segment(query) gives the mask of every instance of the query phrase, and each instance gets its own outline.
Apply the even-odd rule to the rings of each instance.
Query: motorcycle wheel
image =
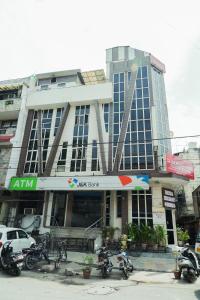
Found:
[[[1,256],[0,262],[2,269],[6,270],[5,269],[7,268],[7,264],[5,263],[3,258]]]
[[[107,278],[107,274],[108,276],[107,272],[107,268],[105,267],[104,266],[101,270],[101,274],[103,279]]]
[[[8,273],[13,276],[20,276],[21,272],[21,270],[20,269],[16,267],[17,268],[12,268],[8,270]]]
[[[184,274],[183,275],[184,279],[188,282],[190,283],[194,283],[197,279],[197,277],[194,270],[190,270],[190,273]]]
[[[122,273],[123,279],[127,279],[126,280],[130,277],[129,276],[127,268],[123,268]]]
[[[25,265],[26,269],[30,270],[34,270],[33,269],[35,265],[35,261],[33,259],[32,255],[30,254],[26,256],[25,259]]]

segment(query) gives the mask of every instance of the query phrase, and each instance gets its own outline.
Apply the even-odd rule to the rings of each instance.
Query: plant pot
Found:
[[[156,251],[158,250],[158,244],[154,244],[153,246],[153,250]]]
[[[142,250],[146,250],[147,246],[147,244],[146,243],[142,243],[141,246]]]
[[[86,279],[90,279],[91,271],[92,270],[87,269],[83,269],[83,278]]]
[[[174,275],[175,279],[180,279],[181,277],[181,272],[179,271],[174,271]]]
[[[183,241],[178,241],[178,246],[182,247],[183,245]]]

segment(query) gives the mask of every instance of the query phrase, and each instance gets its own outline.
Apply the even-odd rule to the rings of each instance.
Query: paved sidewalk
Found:
[[[174,274],[172,273],[153,272],[141,271],[135,271],[134,273],[130,275],[129,280],[132,281],[140,283],[159,284],[184,284],[186,285],[190,283],[188,283],[182,279],[178,280],[174,278]],[[199,285],[200,281],[200,279],[198,279],[192,284],[196,284]]]
[[[175,259],[174,257],[167,254],[157,253],[159,254],[154,255],[142,253],[143,254],[141,254],[137,256],[130,256],[130,258],[136,270],[152,271],[165,272],[172,272],[175,268]],[[95,265],[97,262],[97,255],[95,254],[89,254],[85,253],[68,251],[68,261],[73,262],[80,264],[84,264],[84,258],[86,255],[90,255],[94,258],[93,259]],[[111,257],[111,261],[112,261],[114,267],[118,268],[118,264],[117,262],[116,255],[115,255]]]

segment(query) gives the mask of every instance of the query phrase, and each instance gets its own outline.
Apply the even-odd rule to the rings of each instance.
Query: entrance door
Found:
[[[87,228],[99,219],[101,218],[102,210],[102,193],[100,192],[74,192],[74,197],[72,207],[72,217],[71,226],[74,227],[82,227]]]
[[[174,244],[174,232],[173,223],[172,210],[170,210],[166,209],[166,222],[167,230],[168,244]]]

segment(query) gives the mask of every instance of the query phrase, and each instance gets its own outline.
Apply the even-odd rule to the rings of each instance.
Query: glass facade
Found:
[[[89,116],[90,108],[89,104],[84,106],[76,106],[75,115],[74,130],[73,134],[72,155],[70,170],[72,172],[77,172],[86,171],[86,167],[87,159],[86,161],[87,152],[88,140]]]
[[[54,131],[54,137],[56,135],[58,128],[59,127],[62,116],[64,109],[65,108],[58,108],[56,112],[55,126]]]
[[[109,104],[103,104],[104,118],[104,123],[106,132],[108,132],[109,126],[109,111],[110,113],[109,108],[110,108]]]
[[[66,163],[67,153],[68,142],[63,142],[62,149],[60,153],[59,158],[57,164],[57,171],[60,172],[65,172],[66,167]]]
[[[91,171],[100,171],[99,161],[98,156],[98,152],[97,141],[95,140],[93,140],[92,147],[92,158]]]
[[[125,75],[124,73],[120,73],[118,74],[114,74],[113,77],[113,83],[114,101],[113,128],[113,162],[115,158],[115,156],[116,150],[118,142],[121,126],[122,121],[123,117],[124,110],[125,90]]]
[[[152,67],[152,79],[153,95],[154,103],[156,110],[156,130],[158,142],[158,155],[160,159],[165,153],[170,152],[171,152],[171,144],[169,139],[163,139],[170,136],[168,117],[168,113],[166,100],[165,91],[164,80],[163,75],[159,70],[154,67]]]
[[[132,223],[133,223],[140,226],[142,224],[150,226],[153,226],[152,207],[152,193],[150,188],[148,191],[132,191]]]
[[[38,120],[38,113],[39,112],[35,111],[33,119],[31,131],[30,135],[26,160],[24,171],[24,173],[38,173]],[[46,163],[48,151],[51,126],[53,111],[52,109],[48,109],[50,110],[46,110],[42,111],[41,115],[42,133],[42,167],[43,171],[44,171]]]

